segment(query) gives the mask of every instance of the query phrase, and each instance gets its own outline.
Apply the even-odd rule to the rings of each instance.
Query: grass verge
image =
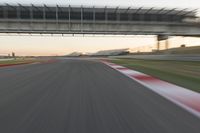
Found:
[[[118,59],[116,60],[112,60],[112,62],[117,64],[122,65],[127,67],[144,73],[166,81],[192,90],[195,91],[200,92],[200,62],[180,61],[161,61],[149,60],[145,60],[125,59]]]
[[[0,67],[3,66],[15,65],[24,64],[33,63],[37,61],[34,59],[27,59],[17,58],[19,59],[10,60],[0,61]]]

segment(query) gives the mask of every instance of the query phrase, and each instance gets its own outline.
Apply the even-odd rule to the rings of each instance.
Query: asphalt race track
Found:
[[[5,67],[0,68],[0,133],[200,133],[200,119],[194,116],[186,111],[141,85],[137,83],[113,69],[97,61],[78,60],[68,59],[62,59],[57,62],[53,62],[44,64],[39,64]]]

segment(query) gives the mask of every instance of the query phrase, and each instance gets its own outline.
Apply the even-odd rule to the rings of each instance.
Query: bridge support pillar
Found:
[[[169,40],[167,38],[165,41],[165,49],[168,49],[169,47]]]
[[[165,41],[165,49],[168,49],[169,48],[169,44],[168,40],[169,36],[167,35],[157,35],[157,50],[160,50],[160,41]]]
[[[157,50],[160,50],[160,42],[161,41],[157,40]]]

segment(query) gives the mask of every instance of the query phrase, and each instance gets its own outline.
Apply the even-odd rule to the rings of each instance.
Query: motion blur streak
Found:
[[[77,60],[64,59],[57,62],[45,64],[38,64],[23,66],[19,66],[4,68],[0,68],[0,74],[16,75],[11,77],[0,77],[0,132],[3,133],[199,133],[200,129],[200,120],[186,111],[160,96],[138,83],[107,66],[97,61]]]

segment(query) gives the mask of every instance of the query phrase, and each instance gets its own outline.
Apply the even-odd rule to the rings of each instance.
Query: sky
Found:
[[[67,37],[55,36],[51,37],[39,36],[0,36],[0,55],[9,53],[14,52],[18,55],[63,55],[68,54],[75,51],[82,52],[95,52],[99,50],[115,49],[124,48],[133,48],[138,47],[149,46],[154,47],[156,43],[154,36],[147,36],[117,37],[79,37],[81,36],[75,37]],[[14,4],[18,3],[23,4],[38,4],[57,5],[55,4],[62,5],[85,5],[94,6],[92,5],[99,6],[109,6],[114,7],[112,6],[129,7],[127,6],[137,7],[141,6],[148,7],[158,7],[163,8],[161,7],[176,8],[196,8],[200,9],[200,0],[0,0],[0,3],[5,3]],[[186,38],[182,39],[178,38],[170,43],[176,46],[183,43],[187,43],[189,45],[195,44],[196,45],[200,45],[200,39],[195,38]]]
[[[53,56],[58,55],[63,55],[68,54],[75,51],[87,53],[88,52],[92,53],[101,50],[118,49],[127,48],[131,48],[140,46],[149,45],[151,46],[154,45],[155,40],[154,36],[121,36],[123,37],[115,36],[116,37],[110,36],[100,36],[96,37],[84,36],[68,37],[54,36],[42,36],[44,37],[36,36],[11,36],[13,37],[7,36],[0,36],[1,43],[2,45],[0,49],[0,54],[5,54],[10,53],[14,51],[17,55],[53,55]]]

